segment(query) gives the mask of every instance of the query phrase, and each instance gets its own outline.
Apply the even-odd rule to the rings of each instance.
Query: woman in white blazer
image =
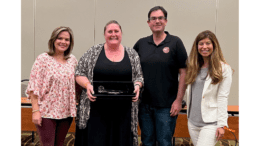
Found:
[[[223,137],[225,132],[224,127],[227,126],[228,112],[227,114],[228,97],[230,90],[232,79],[232,71],[231,67],[227,64],[224,58],[218,41],[214,33],[208,30],[206,30],[198,34],[195,40],[187,62],[187,73],[185,78],[185,82],[187,85],[187,87],[185,95],[187,99],[187,109],[188,125],[189,133],[193,142],[194,146],[214,146],[219,139]]]

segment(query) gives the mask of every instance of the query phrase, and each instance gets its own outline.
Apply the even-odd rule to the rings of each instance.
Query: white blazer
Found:
[[[211,84],[212,80],[208,74],[207,78],[206,78],[202,94],[201,107],[201,113],[203,121],[207,123],[208,122],[212,122],[217,121],[217,126],[220,127],[228,126],[227,122],[228,116],[227,110],[228,102],[228,94],[229,96],[232,80],[232,70],[230,66],[226,64],[222,63],[222,71],[223,79],[220,83],[216,84],[215,85]],[[187,118],[189,115],[190,99],[191,89],[191,85],[190,83],[187,87],[185,94],[187,101]]]

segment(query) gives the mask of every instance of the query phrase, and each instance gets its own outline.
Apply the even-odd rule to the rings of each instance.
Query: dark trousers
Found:
[[[158,146],[172,146],[172,138],[174,134],[176,124],[177,116],[171,117],[170,114],[170,108],[164,108],[154,107],[147,104],[141,103],[140,102],[139,109],[139,123],[141,132],[141,136],[142,146],[156,146],[156,141],[158,144]]]
[[[42,118],[42,126],[40,126],[36,125],[37,131],[39,135],[41,146],[63,146],[64,141],[67,133],[69,129],[73,119],[72,117],[68,117],[70,118],[62,119],[52,119]]]

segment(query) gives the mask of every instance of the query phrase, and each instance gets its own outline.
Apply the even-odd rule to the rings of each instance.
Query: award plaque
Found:
[[[94,92],[93,96],[100,97],[98,96],[107,97],[134,97],[135,95],[134,90],[134,86],[132,81],[93,81],[93,88]]]

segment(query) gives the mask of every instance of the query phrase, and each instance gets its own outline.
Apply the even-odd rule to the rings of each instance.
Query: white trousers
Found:
[[[209,125],[201,127],[194,126],[191,122],[188,121],[188,128],[190,136],[194,145],[195,146],[215,146],[216,142],[217,144],[217,139],[215,135],[216,134],[217,126],[218,125]]]

